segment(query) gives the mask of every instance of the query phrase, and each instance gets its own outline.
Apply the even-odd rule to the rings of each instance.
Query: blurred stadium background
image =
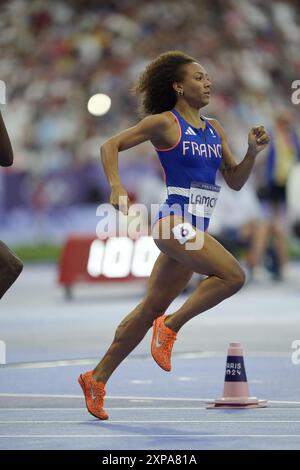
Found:
[[[205,115],[217,118],[225,128],[234,151],[241,158],[245,153],[248,127],[258,123],[271,127],[275,108],[289,107],[299,128],[299,106],[291,106],[291,84],[300,74],[299,43],[299,6],[297,1],[224,1],[187,0],[183,5],[176,1],[78,1],[14,0],[1,2],[0,62],[1,78],[7,86],[7,106],[2,107],[15,152],[15,165],[11,168],[1,171],[0,182],[1,194],[0,222],[1,238],[14,246],[23,258],[58,257],[58,248],[70,232],[95,232],[95,210],[98,204],[108,200],[109,190],[99,163],[99,146],[112,134],[136,123],[138,119],[136,98],[130,95],[131,85],[148,62],[159,53],[171,49],[180,49],[196,57],[208,69],[213,81],[213,93],[211,103],[204,111]],[[150,145],[145,144],[122,154],[120,160],[121,176],[133,199],[145,203],[161,201],[163,197],[163,182],[160,167]],[[112,105],[108,113],[97,118],[87,111],[88,99],[96,93],[104,93],[111,97]],[[261,172],[257,171],[244,192],[249,192],[260,184]],[[220,232],[225,222],[220,218],[214,232]],[[240,217],[236,214],[232,224],[238,227]]]

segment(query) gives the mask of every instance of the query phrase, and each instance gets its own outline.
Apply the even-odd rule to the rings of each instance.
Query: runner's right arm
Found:
[[[171,125],[170,119],[163,114],[157,114],[148,116],[141,120],[138,124],[123,131],[113,136],[102,145],[100,150],[101,154],[101,159],[107,179],[111,187],[110,203],[120,210],[126,215],[129,201],[126,189],[124,188],[120,179],[118,168],[118,152],[134,147],[143,142],[154,139],[157,141]],[[121,202],[120,197],[124,198]]]

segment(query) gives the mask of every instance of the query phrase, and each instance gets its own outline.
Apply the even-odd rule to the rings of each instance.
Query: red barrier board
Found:
[[[125,237],[113,237],[103,240],[90,236],[73,235],[68,238],[63,247],[59,265],[59,283],[67,287],[79,282],[95,283],[111,281],[128,281],[136,279],[147,278],[150,274],[155,261],[159,253],[159,251],[151,237],[143,236],[135,240]]]

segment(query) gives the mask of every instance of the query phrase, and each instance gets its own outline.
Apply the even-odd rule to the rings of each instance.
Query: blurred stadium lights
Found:
[[[88,110],[92,115],[97,116],[101,116],[106,114],[109,110],[111,106],[111,99],[108,95],[100,93],[99,93],[90,97],[90,98],[87,105]]]

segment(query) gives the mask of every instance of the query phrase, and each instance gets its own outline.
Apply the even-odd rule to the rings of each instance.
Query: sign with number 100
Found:
[[[111,238],[104,242],[98,239],[91,242],[87,265],[87,272],[92,277],[104,276],[110,278],[124,278],[130,275],[137,277],[146,277],[150,276],[154,264],[159,254],[159,250],[151,237],[145,236],[135,240],[125,237],[121,237]]]

